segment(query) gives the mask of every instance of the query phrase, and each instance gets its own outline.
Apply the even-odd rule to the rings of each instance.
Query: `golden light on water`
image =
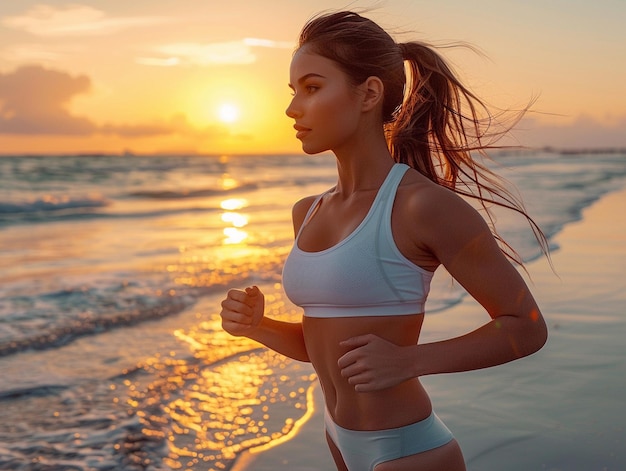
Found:
[[[229,245],[233,245],[242,244],[248,237],[248,233],[234,227],[228,227],[223,230],[225,237],[224,244]]]
[[[290,430],[286,430],[286,433],[279,438],[262,445],[254,447],[249,450],[252,453],[260,453],[288,441],[296,436],[301,428],[312,416],[315,411],[313,394],[315,385],[311,384],[307,389],[306,400],[306,412],[301,418],[293,422],[293,424]]]
[[[234,188],[238,186],[238,181],[227,174],[224,174],[219,181],[219,183],[222,188],[222,189],[227,190]]]
[[[183,347],[187,346],[189,353],[174,352],[147,360],[141,368],[157,378],[149,384],[140,385],[141,375],[138,382],[127,380],[125,384],[130,396],[127,401],[128,406],[142,422],[142,435],[149,440],[165,440],[170,456],[164,461],[172,469],[228,469],[229,463],[245,450],[255,454],[293,438],[313,413],[313,394],[316,377],[310,366],[291,361],[244,338],[233,338],[221,330],[219,316],[215,315],[189,328],[176,330],[174,334]],[[283,305],[280,296],[268,296],[270,307],[277,311]]]
[[[124,372],[125,377],[121,383],[105,385],[115,394],[114,402],[125,408],[131,433],[121,442],[114,445],[119,452],[127,454],[135,462],[148,463],[144,450],[157,450],[166,454],[163,462],[172,470],[195,469],[214,470],[229,469],[233,461],[245,451],[258,452],[294,437],[312,414],[312,386],[317,380],[312,366],[293,361],[263,348],[246,338],[232,337],[222,330],[217,304],[210,300],[206,303],[197,305],[198,311],[183,323],[176,322],[173,334],[179,345],[163,353],[157,353]],[[292,322],[298,314],[294,306],[286,302],[279,282],[264,287],[268,309],[281,319]],[[239,272],[244,267],[235,267],[234,271]]]
[[[219,315],[219,300],[199,308],[197,323],[178,324],[172,331],[180,346],[172,354],[156,356],[143,362],[136,370],[141,374],[131,375],[124,389],[129,399],[121,398],[131,416],[138,420],[141,428],[141,439],[163,446],[167,451],[166,465],[172,470],[195,469],[217,470],[230,468],[233,460],[247,450],[261,451],[292,438],[312,414],[312,384],[317,381],[313,369],[262,348],[248,339],[231,337],[222,330]],[[251,228],[257,214],[249,208],[249,200],[229,196],[210,203],[214,210],[204,224],[212,229],[210,237],[205,237],[206,227],[198,226],[198,236],[179,246],[178,261],[169,261],[162,268],[175,284],[177,292],[236,284],[255,273],[274,273],[282,264],[289,247],[265,247],[258,244],[259,233]],[[288,321],[294,314],[294,307],[284,301],[280,284],[268,280],[265,289],[267,307],[276,315]]]
[[[220,203],[220,207],[225,210],[232,211],[238,210],[248,206],[248,201],[243,198],[232,198],[224,200]]]
[[[229,223],[236,227],[245,227],[248,223],[248,217],[244,215],[238,213],[232,212],[226,212],[221,216],[222,221]]]
[[[226,211],[221,216],[221,220],[230,226],[223,229],[224,238],[223,243],[226,245],[236,245],[243,244],[248,237],[248,233],[240,228],[247,226],[250,218],[246,215],[235,211],[245,208],[248,204],[247,200],[242,198],[231,198],[222,201],[219,206]]]

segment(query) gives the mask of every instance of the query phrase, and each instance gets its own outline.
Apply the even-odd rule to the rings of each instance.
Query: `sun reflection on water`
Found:
[[[126,384],[129,395],[127,406],[143,424],[143,434],[147,437],[163,437],[168,449],[167,466],[176,469],[228,469],[236,457],[243,451],[259,452],[287,440],[296,434],[303,423],[307,421],[312,413],[312,386],[317,379],[310,365],[292,361],[245,338],[233,338],[222,330],[219,316],[215,314],[191,327],[176,330],[174,334],[189,355],[172,352],[164,356],[155,356],[138,368],[153,379],[149,384],[128,380]],[[280,293],[267,293],[268,308],[289,317],[296,314],[288,311]]]
[[[242,209],[248,206],[248,201],[243,198],[232,198],[224,200],[220,203],[220,207],[225,210],[232,211]]]
[[[239,185],[238,181],[227,174],[223,174],[218,183],[224,190],[229,190],[235,188]]]
[[[219,206],[226,211],[220,216],[222,221],[230,225],[230,226],[224,228],[223,231],[225,237],[223,241],[224,245],[232,245],[243,244],[248,237],[248,233],[240,228],[247,226],[250,218],[246,215],[235,211],[243,209],[248,205],[247,199],[239,198],[231,198],[222,201]]]
[[[248,237],[248,233],[247,232],[234,227],[228,227],[223,230],[225,236],[224,243],[228,245],[231,244],[235,245],[243,243]]]
[[[221,218],[223,222],[231,223],[234,227],[242,227],[248,224],[248,217],[244,215],[237,213],[232,212],[222,213],[222,218]]]

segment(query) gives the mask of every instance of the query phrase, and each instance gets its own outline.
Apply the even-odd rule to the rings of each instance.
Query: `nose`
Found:
[[[302,114],[298,111],[295,105],[295,101],[296,97],[294,96],[291,101],[289,105],[286,109],[285,112],[287,116],[293,119],[295,119]]]

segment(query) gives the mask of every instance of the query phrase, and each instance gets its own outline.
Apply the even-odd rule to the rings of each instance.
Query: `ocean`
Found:
[[[267,315],[295,321],[300,313],[284,296],[281,285],[282,264],[292,244],[291,207],[299,198],[324,191],[335,183],[335,164],[331,156],[84,156],[0,156],[0,470],[228,470],[244,450],[273,446],[295,433],[307,417],[315,375],[310,365],[288,360],[246,339],[230,337],[220,329],[219,304],[228,288],[258,285],[266,292]],[[580,219],[583,210],[605,194],[624,187],[626,179],[626,152],[559,152],[547,151],[502,152],[495,155],[496,169],[516,186],[528,209],[548,237],[552,251],[559,251],[554,238],[563,227]],[[529,262],[542,255],[525,219],[496,209],[499,233]],[[424,330],[428,336],[428,316],[442,316],[466,295],[443,273],[436,275],[427,308]]]

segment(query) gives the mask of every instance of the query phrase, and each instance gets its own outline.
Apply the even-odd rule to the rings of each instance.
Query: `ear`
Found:
[[[366,79],[360,86],[364,92],[362,104],[363,108],[363,111],[369,111],[373,109],[378,105],[382,103],[384,95],[384,86],[382,80],[374,75]]]

